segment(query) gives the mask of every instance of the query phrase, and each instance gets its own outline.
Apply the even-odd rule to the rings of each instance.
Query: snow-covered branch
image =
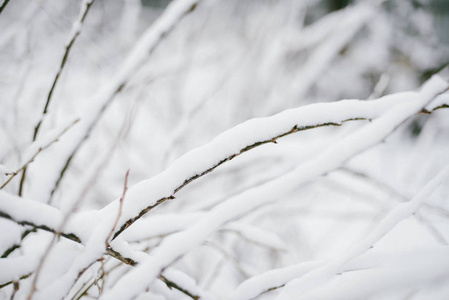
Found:
[[[3,191],[0,191],[0,217],[8,219],[24,226],[30,226],[34,228],[52,232],[77,242],[81,242],[80,237],[74,233],[58,232],[59,226],[63,219],[63,215],[61,211],[51,206],[34,201],[21,198]]]
[[[338,167],[346,160],[367,147],[374,145],[382,140],[407,118],[420,111],[432,100],[446,89],[446,85],[440,78],[434,78],[418,93],[404,93],[384,97],[378,100],[368,101],[349,100],[332,103],[315,104],[284,112],[272,117],[248,121],[222,134],[209,144],[194,150],[182,157],[163,173],[128,190],[130,199],[123,206],[124,214],[137,211],[135,205],[148,203],[147,195],[156,196],[166,190],[169,194],[166,198],[174,198],[173,194],[197,178],[206,174],[225,162],[260,145],[274,142],[281,137],[302,130],[331,125],[338,125],[347,120],[369,119],[374,121],[337,144],[333,145],[314,160],[283,176],[260,187],[249,190],[216,207],[212,212],[200,218],[199,222],[187,230],[166,238],[160,247],[159,256],[149,258],[143,267],[139,266],[138,270],[146,270],[158,276],[161,270],[229,221],[245,214],[253,209],[273,200],[273,193],[284,193],[300,182],[304,182]],[[78,242],[82,241],[76,234],[58,232],[54,229],[61,225],[62,213],[53,207],[22,199],[11,199],[12,195],[2,193],[2,216],[24,225],[28,225],[53,232]],[[97,249],[89,255],[86,266],[82,266],[73,276],[102,256],[105,251],[104,246],[97,245],[99,236],[104,235],[113,227],[111,222],[116,219],[108,214],[115,206],[114,202],[95,215],[94,227],[90,230],[79,230],[84,234],[83,240]],[[67,228],[75,229],[82,223],[86,222],[86,215],[80,213]],[[109,253],[127,263],[112,247]],[[171,185],[162,186],[162,182],[167,182],[166,175],[171,177]],[[143,215],[141,210],[138,215],[128,222],[133,222]],[[41,215],[35,216],[34,211],[40,211]],[[184,247],[175,247],[174,244],[182,244]],[[128,226],[116,232],[122,233]],[[353,151],[341,151],[349,148]],[[192,160],[198,165],[191,165]],[[155,200],[156,205],[162,201]],[[149,210],[147,205],[143,211]],[[121,220],[127,220],[122,215]]]
[[[286,299],[296,298],[304,293],[317,287],[327,281],[340,272],[343,265],[367,251],[387,233],[395,227],[400,222],[406,218],[411,216],[428,198],[449,176],[449,165],[441,170],[438,175],[434,178],[412,199],[408,202],[400,204],[389,213],[369,235],[343,254],[338,256],[297,279],[293,280],[285,286],[278,298],[281,300]]]
[[[81,7],[78,19],[73,23],[72,30],[69,41],[65,46],[65,51],[58,70],[54,78],[46,100],[42,115],[39,121],[35,127],[33,135],[33,143],[37,138],[40,127],[45,118],[47,114],[52,97],[59,79],[68,59],[70,51],[81,31],[81,27],[83,24],[88,12],[94,1],[95,0],[82,0]],[[21,177],[18,194],[22,195],[25,180],[26,176],[27,166],[25,166]]]
[[[146,32],[141,36],[118,69],[115,75],[108,84],[102,87],[92,99],[92,107],[88,109],[88,114],[81,117],[79,132],[74,136],[71,149],[63,149],[65,158],[65,163],[60,172],[60,174],[49,194],[49,198],[52,198],[72,160],[84,142],[88,137],[100,119],[103,113],[111,103],[116,95],[124,88],[129,80],[139,68],[143,62],[156,48],[166,35],[170,33],[181,20],[184,16],[193,11],[200,0],[179,0],[173,2]]]
[[[261,145],[269,143],[276,143],[277,139],[299,131],[325,126],[338,126],[347,121],[354,120],[370,120],[380,116],[391,107],[420,97],[420,93],[411,93],[407,92],[383,97],[374,101],[345,100],[337,102],[316,104],[285,111],[277,115],[262,119],[255,119],[244,123],[223,133],[207,145],[194,149],[177,160],[164,172],[150,179],[140,182],[129,191],[129,197],[133,198],[128,202],[133,204],[124,206],[124,213],[121,220],[122,224],[119,230],[115,233],[114,238],[154,207],[170,199],[174,199],[174,195],[189,183],[209,173],[219,166],[245,152]],[[112,210],[116,210],[117,200],[103,209],[101,213],[108,214]],[[426,102],[417,112],[425,108]]]
[[[449,294],[443,279],[448,276],[449,206],[444,201],[449,188],[438,173],[448,163],[448,109],[447,52],[433,5],[422,3],[371,1],[292,1],[110,0],[106,6],[93,0],[39,0],[29,4],[26,0],[0,1],[0,81],[0,298],[22,300],[77,299],[252,299],[256,297],[289,299],[418,298],[447,299]]]
[[[187,230],[171,236],[163,241],[158,250],[152,257],[122,278],[112,290],[105,295],[104,299],[111,299],[118,296],[124,299],[132,298],[145,288],[162,270],[203,241],[213,232],[228,222],[251,211],[260,206],[273,201],[294,187],[341,166],[345,161],[364,150],[375,145],[383,140],[402,123],[422,109],[440,94],[446,91],[448,87],[447,83],[438,77],[434,77],[422,88],[421,92],[415,94],[407,101],[397,105],[369,124],[337,143],[332,145],[313,160],[298,167],[289,173],[259,187],[248,190],[230,199],[214,208],[211,212],[197,222]],[[217,143],[226,139],[229,135],[224,134],[213,141]],[[319,111],[320,117],[326,113]],[[396,96],[403,100],[404,95]],[[129,195],[134,195],[131,189]],[[201,157],[208,157],[204,153]],[[308,116],[317,116],[312,113]],[[344,119],[355,118],[351,116]],[[242,131],[240,136],[245,136]]]

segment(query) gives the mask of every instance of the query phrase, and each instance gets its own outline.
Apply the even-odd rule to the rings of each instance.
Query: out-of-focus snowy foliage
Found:
[[[157,1],[121,0],[8,0],[0,6],[0,299],[439,299],[449,299],[449,165],[449,96],[446,73],[434,77],[449,61],[444,1],[195,0]]]

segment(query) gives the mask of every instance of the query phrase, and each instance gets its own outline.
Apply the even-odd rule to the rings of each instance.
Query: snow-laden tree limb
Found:
[[[347,120],[356,119],[372,119],[382,117],[365,127],[363,133],[354,134],[345,140],[349,145],[342,145],[342,141],[319,156],[313,162],[302,166],[298,170],[265,185],[261,189],[250,190],[219,206],[206,216],[196,225],[187,231],[169,237],[162,245],[163,250],[178,243],[180,238],[188,240],[182,249],[175,245],[152,270],[157,276],[161,269],[202,241],[211,233],[230,220],[242,215],[256,207],[273,200],[267,190],[287,191],[294,183],[303,182],[337,167],[347,159],[364,149],[375,144],[386,136],[407,117],[421,110],[439,91],[432,91],[432,87],[441,87],[445,84],[435,78],[419,93],[402,93],[385,97],[374,101],[365,101],[349,100],[332,103],[317,104],[286,111],[273,117],[248,121],[222,134],[209,144],[188,153],[177,161],[163,173],[139,184],[129,190],[120,222],[124,225],[130,216],[139,216],[143,210],[162,202],[157,198],[165,192],[168,198],[173,198],[173,194],[197,178],[206,174],[225,162],[260,145],[273,142],[280,137],[302,130],[329,125],[338,125]],[[69,288],[84,269],[95,261],[101,258],[106,251],[104,241],[113,227],[119,206],[115,206],[120,202],[116,201],[97,213],[80,213],[67,228],[73,229],[84,225],[82,239],[86,245],[86,250],[73,264],[70,272],[60,279],[66,283],[60,286]],[[32,220],[37,217],[32,214],[37,210],[30,209],[22,200],[14,203],[22,208],[10,209],[12,200],[2,196],[0,211],[5,211],[9,219],[21,221],[17,217],[23,217],[23,213]],[[381,136],[376,130],[370,128],[385,118],[389,121],[387,128],[375,127],[383,129]],[[37,222],[47,223],[49,218],[44,218],[45,212]],[[44,297],[55,290],[50,288],[41,296]],[[53,214],[61,215],[58,210],[51,208]],[[379,134],[373,136],[373,140],[369,140],[370,132]],[[198,237],[190,240],[191,236],[198,233]],[[350,149],[353,145],[355,149],[349,152],[344,149]],[[248,196],[253,201],[245,201]],[[298,182],[295,176],[301,175]],[[339,155],[334,158],[334,151]],[[323,166],[323,164],[333,163],[328,166]],[[359,139],[365,142],[360,145]],[[63,282],[55,282],[56,286]],[[204,227],[211,229],[203,231]],[[287,178],[286,184],[282,181]],[[260,196],[260,201],[255,201]]]
[[[305,298],[326,299],[332,294],[334,298],[343,299],[350,298],[363,299],[385,290],[389,287],[396,287],[400,285],[414,289],[418,285],[424,286],[443,276],[447,276],[449,260],[447,258],[448,246],[430,247],[429,248],[389,251],[382,251],[371,250],[343,265],[328,287],[311,291]],[[288,282],[304,275],[325,265],[327,261],[310,261],[278,269],[270,270],[243,282],[227,299],[253,299],[263,293],[283,287]],[[355,292],[353,288],[345,289],[340,286],[347,284],[347,280],[357,280],[357,285],[361,287]],[[413,287],[408,284],[414,282]],[[376,280],[375,286],[371,283]],[[293,299],[297,298],[296,293]],[[398,277],[402,279],[398,282]]]
[[[347,121],[352,120],[373,119],[380,116],[391,107],[420,97],[421,93],[407,92],[386,96],[374,101],[344,100],[338,102],[313,104],[295,109],[288,110],[271,117],[251,120],[243,123],[223,133],[208,144],[193,150],[184,155],[172,164],[168,169],[156,176],[141,182],[130,189],[128,196],[131,200],[124,204],[124,212],[120,221],[120,229],[116,231],[114,238],[154,207],[168,200],[173,199],[175,194],[189,183],[207,174],[224,163],[258,146],[269,143],[275,143],[277,139],[296,132],[323,126],[338,126]],[[109,214],[118,209],[118,199],[102,210],[101,214]]]
[[[332,30],[329,38],[325,40],[313,51],[305,64],[302,68],[297,76],[300,80],[294,94],[295,97],[303,98],[320,77],[329,65],[339,53],[354,37],[375,15],[376,11],[376,7],[371,3],[363,3],[363,4],[347,8],[342,12],[335,13],[340,20],[337,24],[333,24]]]
[[[3,191],[0,191],[0,217],[8,219],[22,225],[26,225],[54,233],[62,236],[77,242],[81,242],[80,237],[76,234],[69,232],[58,232],[57,229],[63,220],[63,215],[61,211],[51,206],[34,201],[21,198]],[[83,219],[87,220],[84,215]]]
[[[28,255],[23,255],[23,256],[11,258],[0,258],[0,270],[8,270],[8,272],[0,272],[0,289],[8,285],[13,283],[14,280],[24,279],[30,276],[33,272],[38,263],[38,259],[34,256]]]
[[[81,117],[80,127],[76,135],[72,136],[71,144],[68,153],[66,149],[62,149],[65,163],[60,170],[60,172],[49,194],[50,200],[58,187],[71,161],[100,119],[103,113],[113,100],[116,94],[120,92],[142,64],[142,63],[156,48],[166,35],[170,33],[185,15],[193,11],[200,0],[179,0],[171,2],[164,12],[140,38],[132,49],[128,54],[126,58],[119,68],[115,75],[107,85],[103,86],[91,101],[92,107],[87,109],[88,113]]]
[[[409,202],[399,204],[397,207],[390,211],[387,215],[371,233],[357,244],[343,254],[335,258],[328,262],[323,266],[318,268],[299,278],[292,281],[285,286],[278,298],[279,300],[298,299],[298,296],[306,292],[315,288],[329,280],[339,272],[343,265],[367,251],[388,232],[392,229],[400,222],[406,218],[411,216],[445,179],[449,178],[449,165],[447,165]]]
[[[330,298],[335,299],[368,299],[403,298],[395,293],[400,290],[417,299],[434,298],[445,298],[432,295],[439,283],[445,285],[445,279],[449,274],[449,246],[424,246],[410,249],[379,250],[375,248],[344,265],[344,269],[327,284],[305,294],[302,298],[307,299],[326,300]],[[295,295],[292,299],[297,299],[301,297]]]
[[[141,182],[129,190],[130,201],[123,206],[127,214],[121,217],[121,228],[116,232],[116,236],[152,207],[172,197],[175,191],[179,191],[182,187],[203,175],[207,174],[222,164],[256,147],[273,142],[282,137],[296,132],[317,127],[338,125],[347,120],[372,119],[377,118],[389,108],[416,98],[419,94],[412,92],[407,92],[386,96],[373,101],[345,100],[333,103],[319,103],[285,111],[277,115],[267,118],[250,120],[225,132],[210,143],[197,149],[191,151],[179,159],[161,174],[152,178]],[[34,211],[26,200],[9,200],[4,196],[0,202],[0,211],[10,216],[13,220],[33,222]],[[89,236],[97,223],[95,218],[91,218],[92,213],[81,213],[77,224],[82,225],[84,214],[91,223],[91,229],[84,232]],[[102,215],[111,211],[113,215],[117,213],[119,200],[101,210]],[[55,224],[48,218],[43,218],[34,226],[55,228]],[[40,206],[39,211],[45,211],[49,209],[60,212],[56,209],[43,204],[33,203]],[[444,106],[448,97],[437,97],[438,107]],[[13,210],[8,210],[9,201],[21,209]],[[434,102],[426,106],[426,110],[430,111],[436,108]],[[20,217],[24,213],[31,217],[26,220]],[[76,225],[67,227],[71,230],[76,230]]]
[[[345,115],[329,120],[325,120],[337,106],[342,110],[360,107],[363,112],[360,116],[364,118],[372,118],[389,107],[389,98],[387,97],[376,102],[348,101],[343,101],[337,105],[333,105],[328,109],[328,113],[323,115],[321,119],[322,124],[313,123],[320,120],[309,121],[297,127],[298,121],[310,113],[310,108],[314,111],[324,111],[326,105],[317,105],[299,109],[270,118],[248,123],[244,126],[226,133],[228,137],[223,139],[221,144],[215,144],[207,150],[212,156],[212,162],[207,162],[211,165],[218,161],[218,164],[212,168],[205,166],[205,171],[199,173],[203,175],[207,174],[218,166],[234,157],[266,143],[270,143],[285,135],[306,129],[339,123],[352,115]],[[102,223],[96,212],[88,213],[74,214],[71,221],[63,228],[64,232],[60,232],[60,226],[65,218],[61,211],[51,206],[34,201],[23,199],[3,192],[0,196],[0,212],[2,216],[23,225],[27,225],[52,232],[80,243],[86,244],[92,234],[92,230]],[[265,142],[257,135],[253,137],[253,129],[261,126],[271,128],[270,124],[261,125],[267,121],[272,123],[282,119],[289,114],[291,120],[285,125],[286,131],[282,133],[282,129],[277,129]],[[242,135],[246,130],[246,140],[240,140],[241,149],[224,160],[219,156],[223,153],[213,151],[221,148],[221,145],[229,145],[233,140],[232,135]],[[179,178],[177,190],[199,176],[189,177],[189,170],[184,170],[184,178]],[[179,165],[190,164],[191,155],[180,160]],[[180,169],[173,168],[168,170],[176,174]],[[203,158],[202,153],[197,151],[196,156]],[[116,217],[108,218],[105,214],[105,219],[112,220]],[[175,188],[166,190],[170,194]],[[95,257],[92,262],[101,257]],[[108,222],[103,222],[103,227]],[[36,211],[41,212],[36,215]],[[114,253],[112,248],[110,253]],[[110,224],[110,228],[114,227]]]
[[[427,93],[402,93],[375,100],[388,91],[412,90],[444,66],[444,49],[438,46],[432,13],[403,0],[387,6],[383,0],[370,0],[345,6],[316,0],[294,1],[229,1],[173,0],[166,11],[161,6],[149,8],[139,0],[115,0],[105,6],[87,8],[94,0],[67,1],[15,0],[1,13],[8,0],[0,0],[0,19],[8,28],[0,33],[1,55],[0,85],[0,167],[1,185],[8,184],[0,193],[0,298],[37,300],[121,297],[122,287],[136,294],[135,299],[208,298],[208,291],[225,300],[241,281],[255,275],[238,288],[243,298],[273,289],[277,290],[260,296],[267,299],[280,293],[287,283],[322,267],[349,245],[354,245],[355,235],[365,237],[395,205],[411,199],[447,159],[449,121],[444,110],[432,112],[449,104],[449,91],[438,96],[415,114],[407,110]],[[413,216],[406,219],[370,250],[342,265],[332,279],[298,297],[311,299],[384,297],[389,296],[443,299],[449,292],[442,281],[449,275],[447,252],[449,232],[444,230],[449,213],[444,198],[449,186],[443,185]],[[63,119],[82,120],[45,151],[40,150],[46,134]],[[76,39],[87,11],[100,17],[92,19],[86,42],[78,45],[76,54],[62,44]],[[248,121],[218,136],[220,132],[255,116],[265,116],[303,104],[297,95],[303,95],[307,103],[328,102],[283,112],[279,116]],[[384,187],[340,170],[346,167],[388,184]],[[394,111],[398,126],[403,112],[412,116],[397,129],[385,118]],[[122,191],[121,175],[131,168],[130,193]],[[21,186],[27,197],[16,196],[24,166],[33,161]],[[344,97],[364,98],[368,95],[374,101],[346,100],[333,104],[328,103]],[[379,128],[389,138],[363,153],[357,154],[380,141]],[[51,51],[60,49],[60,56],[54,61]],[[173,163],[180,154],[202,145]],[[315,260],[296,266],[290,265],[310,259]],[[265,270],[289,266],[267,274]],[[34,128],[36,141],[29,146]],[[50,69],[47,61],[57,63]],[[37,106],[36,97],[44,101]]]
[[[170,286],[184,293],[192,298],[197,299],[205,299],[209,300],[216,299],[211,294],[205,291],[197,285],[194,279],[189,276],[183,272],[179,270],[172,268],[167,268],[158,278],[163,281]],[[112,246],[119,251],[118,253],[124,257],[126,257],[132,261],[132,265],[136,266],[149,258],[148,254],[144,252],[132,250],[129,244],[119,239],[117,239],[113,242]]]
[[[159,275],[161,271],[203,241],[211,234],[226,223],[255,209],[260,206],[273,201],[296,186],[335,169],[342,165],[347,160],[382,141],[393,132],[396,128],[413,115],[417,113],[440,94],[446,91],[448,87],[447,83],[439,77],[435,76],[424,85],[420,92],[412,95],[407,95],[408,100],[392,107],[380,117],[328,148],[318,155],[311,161],[299,166],[294,170],[257,188],[250,189],[236,196],[217,206],[213,210],[187,230],[171,236],[164,240],[154,255],[122,278],[103,298],[110,299],[117,297],[124,299],[130,299],[146,288],[151,281]],[[137,195],[160,194],[163,189],[159,186],[155,186],[149,182],[140,184],[137,191],[130,189],[130,199]],[[333,109],[331,116],[327,115],[323,111],[310,112],[305,118],[311,118],[323,115],[331,119],[342,112]],[[263,139],[260,135],[270,127],[262,126],[262,133],[259,126],[255,127],[251,126],[251,133],[257,136],[259,140]],[[229,149],[215,149],[211,153],[231,151],[234,146],[228,141],[221,146]],[[194,158],[189,156],[201,153],[203,161],[209,160],[206,153],[198,150],[197,152],[193,151],[183,157]],[[179,172],[182,176],[186,172],[177,161],[172,166],[180,168]],[[217,143],[231,137],[224,134],[213,141]],[[275,122],[270,125],[278,130],[279,125]],[[124,216],[133,210],[128,207],[125,211]],[[242,134],[246,138],[249,133],[242,130]],[[175,178],[171,177],[167,182],[173,182]],[[198,162],[197,158],[188,161]],[[282,120],[289,119],[286,115]],[[352,109],[348,113],[355,113]],[[195,172],[189,176],[196,176]],[[159,175],[165,179],[163,174]],[[148,192],[144,191],[149,188]]]
[[[292,279],[297,278],[306,274],[326,263],[323,261],[309,261],[311,262],[306,262],[296,265],[289,266],[284,268],[270,270],[266,272],[253,277],[246,280],[238,286],[236,290],[228,298],[234,300],[252,299],[265,292],[283,286]]]
[[[327,262],[323,260],[321,261],[312,261],[268,271],[253,277],[241,283],[238,287],[228,298],[234,300],[252,299],[267,291],[282,287],[289,282],[306,274],[317,268],[321,267],[327,263]],[[372,184],[379,188],[384,189],[390,193],[392,193],[403,201],[407,201],[408,198],[391,187],[374,179],[369,177],[365,174],[357,173],[351,170],[345,168],[344,171],[353,173],[357,176],[361,176],[365,180],[370,180]],[[342,269],[339,269],[338,273],[342,273],[348,270],[363,268],[363,266],[369,264],[370,259],[362,259],[362,262],[358,263],[356,267],[351,262],[343,266]],[[417,215],[422,210],[418,210],[415,214]],[[433,107],[437,103],[432,103]]]
[[[168,236],[169,235],[186,229],[193,223],[200,218],[204,216],[207,213],[198,211],[197,212],[170,214],[166,214],[154,215],[148,218],[143,218],[136,223],[122,234],[121,237],[128,242],[140,242],[148,239]],[[287,247],[283,241],[275,234],[269,231],[247,224],[236,222],[223,227],[222,231],[236,234],[243,239],[253,244],[275,250],[286,250]]]

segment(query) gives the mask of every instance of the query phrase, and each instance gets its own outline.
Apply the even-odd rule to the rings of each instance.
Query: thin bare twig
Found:
[[[109,149],[98,157],[98,158],[92,166],[91,170],[93,171],[91,175],[89,180],[81,180],[79,190],[84,190],[77,202],[81,202],[84,198],[94,186],[96,182],[103,172],[107,165],[111,161],[111,157],[119,144],[120,140],[125,136],[130,129],[132,125],[133,115],[132,107],[131,110],[124,119],[121,127],[117,135],[111,145],[106,148]],[[51,194],[47,203],[51,205],[53,198]],[[66,168],[62,171],[65,172]],[[86,171],[89,173],[92,171]],[[56,190],[52,190],[52,194],[53,192]],[[68,167],[68,165],[65,166]]]
[[[80,19],[75,22],[73,27],[76,29],[73,32],[69,42],[65,47],[65,51],[58,70],[52,83],[52,85],[48,94],[41,118],[37,124],[34,130],[33,137],[33,142],[35,141],[41,125],[48,111],[48,109],[52,96],[57,84],[61,74],[67,62],[70,51],[81,31],[81,25],[83,25],[85,19],[90,8],[95,0],[88,0],[82,2],[82,6],[80,12]],[[25,165],[22,175],[20,183],[18,195],[21,196],[23,192],[23,188],[26,176],[27,167]]]
[[[172,288],[176,289],[181,292],[193,299],[196,300],[200,299],[200,297],[196,295],[193,294],[187,290],[183,288],[174,282],[168,279],[162,275],[161,274],[158,278],[166,284],[170,289]]]
[[[13,287],[13,293],[11,295],[10,300],[14,300],[14,298],[16,294],[20,287],[20,282],[18,281],[14,281],[13,285],[14,289]]]
[[[51,87],[43,110],[42,117],[36,126],[34,132],[33,137],[33,141],[36,140],[38,132],[44,118],[48,111],[48,109],[52,96],[57,84],[61,74],[67,62],[70,51],[81,31],[81,25],[83,25],[85,19],[90,8],[95,0],[86,0],[88,1],[83,1],[81,9],[81,15],[80,20],[78,20],[74,23],[74,27],[77,27],[72,34],[72,36],[69,42],[65,47],[65,51],[58,70],[56,74]]]
[[[196,300],[201,298],[195,295],[189,291],[173,281],[168,279],[165,276],[161,275],[158,278],[166,284],[169,288],[173,288],[183,293],[191,298]],[[107,249],[107,254],[112,257],[120,261],[125,264],[132,266],[136,266],[138,264],[135,260],[123,256],[118,252],[114,250],[109,246]],[[74,295],[73,299],[79,299],[87,293],[90,288],[100,280],[104,278],[105,272],[100,277],[96,279],[77,297],[78,293]],[[0,289],[7,286],[11,284],[16,284],[18,281],[10,281],[0,285]],[[31,276],[34,273],[30,273],[20,277],[19,280],[25,279]],[[86,268],[79,274],[78,278],[88,269]],[[86,287],[87,283],[81,288],[81,290]]]
[[[0,15],[4,9],[9,2],[11,0],[4,0],[3,4],[0,6]]]
[[[95,285],[97,282],[103,278],[105,274],[103,272],[103,274],[94,280],[92,282],[89,286],[87,286],[85,290],[77,297],[75,298],[76,294],[72,299],[72,300],[77,299],[75,300],[80,300],[83,296],[87,295],[87,294],[91,287]],[[87,282],[86,283],[87,285]]]
[[[94,279],[92,283],[90,285],[88,280],[81,287],[73,296],[70,300],[76,300],[81,299],[82,296],[87,294],[89,290],[92,286],[97,285],[99,280],[101,280],[102,284],[99,288],[99,296],[101,296],[104,286],[105,281],[105,277],[111,273],[113,271],[123,265],[120,263],[116,264],[109,269],[110,270],[105,270],[105,260],[100,260],[101,266],[100,271],[101,269],[101,275]]]
[[[110,246],[109,243],[110,240],[115,230],[122,213],[123,204],[126,193],[128,188],[127,183],[128,182],[129,170],[126,173],[125,178],[123,192],[121,198],[120,198],[118,215],[112,228],[111,231],[106,239],[105,244],[106,242],[106,248]]]

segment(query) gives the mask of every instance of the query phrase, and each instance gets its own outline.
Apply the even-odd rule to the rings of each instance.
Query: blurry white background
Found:
[[[209,0],[202,0],[166,34],[127,77],[123,89],[113,95],[100,116],[92,115],[105,92],[129,64],[127,59],[142,35],[165,10],[169,1],[96,0],[90,8],[58,81],[36,139],[66,127],[75,119],[81,119],[29,164],[22,185],[20,173],[1,190],[65,210],[77,200],[76,212],[99,210],[122,195],[125,172],[130,169],[128,186],[161,173],[182,155],[209,142],[224,131],[250,119],[270,116],[285,110],[319,102],[332,102],[342,99],[372,99],[397,92],[414,91],[449,62],[448,30],[449,4],[444,0],[427,1]],[[449,162],[449,116],[446,108],[412,117],[381,144],[351,159],[341,168],[297,187],[280,201],[260,208],[215,233],[172,266],[193,278],[201,289],[220,299],[225,299],[245,280],[268,270],[310,261],[328,259],[342,252],[372,231],[383,217],[398,204],[411,199]],[[35,126],[39,123],[53,83],[80,12],[81,1],[41,0],[10,0],[0,15],[0,164],[13,171],[20,168],[32,144]],[[447,299],[449,272],[436,270],[432,265],[449,265],[449,259],[438,251],[446,249],[449,239],[449,184],[446,180],[420,210],[389,232],[373,249],[382,255],[371,260],[375,271],[346,272],[312,291],[305,299]],[[150,211],[143,219],[156,218],[155,225],[164,228],[186,219],[188,224],[232,196],[283,175],[370,121],[345,122],[343,126],[317,128],[293,134],[247,152],[185,187],[171,200]],[[72,288],[68,298],[97,298],[132,268],[106,255],[106,261],[92,265]],[[47,246],[51,234],[39,230],[21,238],[26,228],[0,217],[0,261],[22,256]],[[189,299],[185,294],[155,282],[139,299]],[[13,283],[0,288],[0,299],[26,299],[33,279],[33,274],[21,283],[16,294]],[[156,233],[130,243],[131,248],[151,253],[171,231]],[[92,119],[97,120],[89,136],[76,148],[80,123]],[[258,299],[274,299],[282,288],[261,295]],[[52,282],[55,273],[42,271],[42,281]],[[440,260],[425,266],[431,253]],[[19,248],[5,255],[13,244],[22,244]],[[65,170],[65,165],[75,147],[76,152]],[[2,176],[0,184],[6,183],[10,176]]]

